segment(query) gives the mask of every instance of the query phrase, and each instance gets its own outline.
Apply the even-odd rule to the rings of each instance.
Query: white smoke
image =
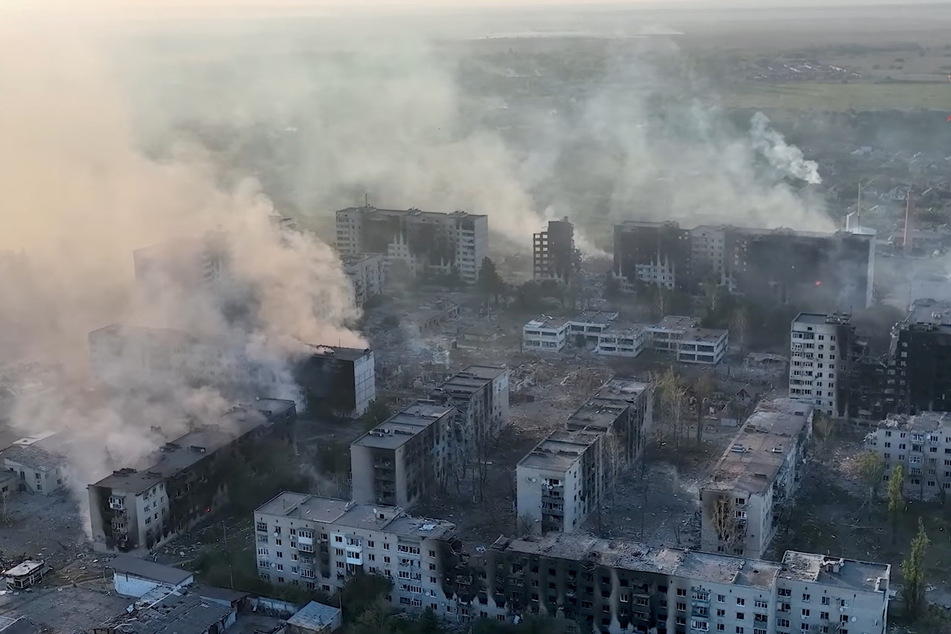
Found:
[[[805,182],[816,185],[821,184],[822,180],[818,172],[818,164],[814,161],[805,159],[802,151],[797,147],[788,144],[782,134],[770,127],[770,122],[767,116],[761,112],[757,112],[752,116],[750,134],[754,148],[767,159],[772,167],[784,174]]]

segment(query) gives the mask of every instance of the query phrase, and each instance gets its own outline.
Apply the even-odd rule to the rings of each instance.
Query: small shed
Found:
[[[171,591],[187,587],[194,583],[194,578],[192,573],[177,568],[148,561],[127,555],[119,555],[106,565],[114,571],[113,581],[116,592],[122,596],[138,598],[158,588]]]
[[[287,634],[328,634],[337,630],[342,624],[342,613],[338,608],[312,601],[287,620]]]
[[[50,569],[44,560],[27,560],[3,572],[3,576],[7,587],[12,590],[17,590],[29,587],[39,582]]]

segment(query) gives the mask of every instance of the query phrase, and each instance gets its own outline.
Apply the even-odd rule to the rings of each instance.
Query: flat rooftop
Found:
[[[447,416],[451,416],[454,410],[452,406],[443,405],[432,401],[418,401],[394,415],[353,442],[352,446],[388,449],[397,449],[439,420]]]
[[[619,313],[614,311],[585,311],[570,320],[572,323],[581,324],[590,324],[606,326],[618,319]]]
[[[51,470],[64,464],[75,436],[67,430],[58,432],[38,432],[30,436],[20,438],[12,442],[7,448],[0,450],[0,458],[7,459],[28,467],[40,470]]]
[[[471,365],[449,378],[433,391],[433,395],[470,396],[489,385],[492,381],[508,372],[507,368],[495,366]]]
[[[724,330],[700,328],[693,328],[686,331],[681,341],[683,343],[715,343],[728,336],[729,330]]]
[[[559,317],[541,316],[531,320],[524,325],[522,329],[560,329],[567,326],[570,320],[564,317]]]
[[[812,406],[787,399],[762,401],[737,434],[731,447],[727,448],[713,470],[709,481],[704,488],[725,489],[736,489],[754,493],[769,489],[790,452],[795,448],[799,434],[809,422],[813,410]]]
[[[910,309],[903,323],[911,324],[951,325],[951,302],[933,300],[931,299],[921,299],[914,302]]]
[[[595,432],[579,430],[559,430],[553,432],[539,443],[518,463],[518,467],[556,471],[560,472],[565,471],[578,462],[589,448],[600,440],[601,434]]]
[[[414,537],[449,538],[455,534],[455,525],[449,522],[416,517],[408,515],[399,507],[363,504],[345,500],[290,492],[283,492],[254,511],[256,515],[278,516],[315,522],[343,528],[384,531],[391,534]]]
[[[913,415],[896,414],[890,415],[876,426],[880,429],[892,429],[925,433],[933,432],[943,429],[951,430],[951,413],[945,412],[932,412],[928,411]]]
[[[827,314],[811,313],[800,313],[794,318],[793,323],[797,323],[815,325],[823,325],[827,323]]]
[[[335,213],[352,212],[359,212],[363,214],[373,215],[398,216],[414,216],[435,218],[450,217],[462,217],[487,218],[487,215],[481,214],[472,214],[464,211],[442,212],[432,212],[413,209],[402,210],[377,208],[372,206],[368,207],[351,207],[339,210]]]
[[[630,407],[630,403],[609,399],[601,399],[596,397],[589,400],[568,418],[566,425],[568,430],[586,430],[604,432],[609,431],[614,424]]]
[[[621,335],[625,334],[635,336],[640,334],[646,330],[647,326],[648,325],[631,322],[619,321],[612,321],[602,332],[602,334],[606,334]]]
[[[126,492],[139,493],[189,468],[207,456],[261,427],[267,425],[271,417],[285,414],[295,407],[294,402],[275,399],[262,399],[249,404],[236,406],[222,417],[221,422],[194,430],[168,443],[153,455],[154,463],[149,467],[139,470],[128,468],[119,470],[90,486],[114,489]]]
[[[141,559],[128,555],[119,555],[107,563],[105,567],[113,569],[115,572],[127,574],[168,584],[177,585],[186,581],[192,577],[192,573],[181,569]]]
[[[203,600],[197,595],[184,591],[171,593],[156,601],[148,603],[140,600],[137,604],[137,609],[129,613],[124,613],[108,621],[104,624],[115,628],[119,631],[130,634],[163,634],[169,632],[205,632],[214,625],[225,620],[234,611],[229,607]],[[145,595],[149,598],[157,595]]]
[[[632,377],[616,376],[609,380],[600,388],[596,394],[596,398],[615,400],[622,400],[628,402],[635,402],[640,396],[640,395],[651,390],[651,386],[649,383],[640,381]]]
[[[681,330],[696,329],[699,325],[699,321],[695,318],[687,316],[668,315],[663,317],[657,324],[648,327],[648,328],[673,330],[674,329]]]
[[[856,590],[871,592],[884,592],[888,590],[890,577],[890,565],[833,557],[817,554],[787,551],[783,558],[783,566],[780,576],[785,579],[809,582],[814,582]]]

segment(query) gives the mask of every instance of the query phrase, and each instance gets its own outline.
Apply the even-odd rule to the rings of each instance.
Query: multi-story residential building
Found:
[[[62,489],[66,480],[71,434],[65,430],[61,432],[41,432],[14,441],[11,446],[0,451],[3,468],[16,475],[18,479],[12,483],[16,490],[43,495],[50,495]]]
[[[894,466],[902,465],[905,473],[904,486],[906,495],[925,500],[931,500],[949,495],[951,488],[951,412],[922,412],[915,415],[892,415],[880,422],[876,429],[868,435],[865,442],[867,447],[883,456],[886,464],[886,471],[883,477],[886,483]]]
[[[260,507],[254,512],[257,546],[257,567],[262,580],[281,585],[296,585],[306,589],[330,593],[341,589],[349,577],[362,572],[392,579],[393,586],[385,598],[394,608],[419,613],[428,608],[441,617],[453,621],[466,618],[468,609],[460,604],[454,589],[455,577],[452,561],[460,548],[453,523],[412,517],[398,507],[364,504],[297,493],[284,492]]]
[[[383,254],[389,266],[401,261],[414,275],[431,274],[456,274],[463,282],[476,283],[484,259],[488,254],[488,216],[457,211],[450,213],[423,212],[417,209],[393,210],[365,206],[338,210],[336,214],[337,248],[344,257],[371,254]]]
[[[555,431],[550,434],[519,462],[516,469],[517,509],[520,530],[533,533],[572,532],[578,530],[588,516],[600,503],[604,473],[602,450],[603,433],[588,431]]]
[[[913,304],[907,317],[893,328],[890,356],[895,375],[896,408],[898,412],[911,414],[928,411],[951,411],[951,303],[932,300],[919,300]]]
[[[236,407],[227,413],[224,420],[194,430],[166,444],[152,458],[151,465],[142,469],[124,468],[87,487],[94,548],[109,551],[142,551],[166,542],[196,525],[228,501],[228,478],[234,470],[236,460],[246,461],[260,446],[261,441],[270,438],[288,438],[297,413],[293,401],[261,399],[250,405]]]
[[[850,314],[832,314],[800,313],[791,323],[789,391],[790,398],[814,406],[817,410],[829,415],[839,417],[847,416],[853,368],[851,351],[856,337]]]
[[[672,289],[691,289],[694,284],[691,271],[691,244],[689,231],[681,229],[676,222],[655,222],[627,221],[614,227],[614,271],[625,290],[633,290],[636,282]]]
[[[372,350],[301,344],[302,354],[287,364],[275,363],[273,359],[259,359],[250,357],[246,342],[217,337],[200,337],[176,330],[118,325],[111,325],[89,333],[90,361],[94,376],[106,387],[124,393],[131,388],[149,394],[163,386],[183,384],[212,387],[223,392],[228,398],[243,399],[258,394],[294,400],[302,410],[322,411],[345,417],[361,417],[375,397],[375,367]]]
[[[601,388],[597,393],[568,418],[565,428],[570,431],[591,431],[607,435],[611,440],[605,439],[603,447],[606,461],[609,468],[627,468],[642,459],[652,423],[653,405],[653,391],[650,384],[623,377],[615,377]]]
[[[621,278],[623,288],[630,289],[635,281],[695,293],[704,280],[712,280],[735,293],[762,303],[786,303],[796,301],[819,301],[847,310],[871,306],[874,265],[874,235],[841,231],[832,234],[774,229],[753,229],[725,226],[699,226],[690,230],[683,229],[675,222],[628,222],[615,226],[614,272]]]
[[[452,432],[452,440],[468,450],[476,439],[496,438],[509,418],[509,372],[506,368],[493,366],[471,365],[451,377],[430,393],[429,399],[455,408],[456,414]]]
[[[629,632],[668,634],[719,632],[751,634],[792,634],[797,631],[830,634],[886,634],[890,565],[786,551],[782,563],[671,548],[653,549],[640,544],[604,540],[582,535],[551,534],[540,538],[515,539],[500,537],[487,551],[485,590],[473,606],[474,616],[514,621],[532,614],[555,615],[577,623],[582,630],[618,634]]]
[[[396,505],[409,508],[425,493],[445,484],[452,464],[453,454],[449,432],[457,411],[451,406],[429,401],[418,401],[388,419],[353,442],[350,447],[353,497],[357,502]]]
[[[231,279],[231,254],[226,234],[218,231],[210,231],[199,238],[189,237],[162,243],[138,249],[133,252],[133,263],[136,282],[143,285],[147,289],[165,289],[170,284],[182,289],[216,289]]]
[[[581,257],[580,252],[575,246],[574,237],[574,225],[566,219],[549,221],[547,230],[533,234],[533,262],[534,280],[555,280],[561,283],[569,283],[580,268]]]
[[[353,256],[346,256],[342,258],[345,273],[350,280],[353,287],[355,303],[359,306],[363,306],[369,299],[381,295],[384,289],[385,281],[385,257],[380,254],[364,254]]]
[[[523,326],[522,341],[522,351],[532,352],[556,353],[562,351],[568,343],[569,319],[542,316],[528,322]]]
[[[715,365],[721,361],[728,351],[729,343],[729,331],[703,328],[699,328],[699,320],[689,316],[665,316],[659,323],[645,327],[650,339],[650,347],[657,351],[673,353],[679,363]]]
[[[787,398],[761,402],[742,427],[713,470],[708,481],[701,489],[701,548],[706,551],[757,557],[762,557],[775,533],[779,517],[797,491],[801,475],[800,470],[812,429],[813,407]]]

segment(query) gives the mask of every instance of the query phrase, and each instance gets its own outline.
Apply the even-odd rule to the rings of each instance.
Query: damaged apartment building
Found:
[[[581,264],[581,252],[575,247],[574,234],[574,227],[567,217],[562,220],[549,220],[547,229],[533,235],[533,276],[536,281],[553,280],[563,284],[569,284],[579,271]]]
[[[714,468],[700,492],[701,512],[701,550],[757,558],[762,557],[775,535],[781,515],[787,510],[799,486],[802,465],[812,431],[813,409],[811,405],[787,399],[777,399],[761,402],[739,431]]]
[[[108,389],[124,393],[137,390],[149,394],[166,385],[210,386],[230,397],[240,399],[255,395],[294,400],[302,411],[326,413],[343,417],[358,417],[364,414],[376,395],[374,354],[371,350],[301,344],[301,354],[286,364],[267,358],[251,358],[245,341],[216,336],[198,336],[175,330],[113,324],[91,332],[88,338],[91,368],[96,379]]]
[[[350,444],[352,492],[355,501],[370,504],[386,504],[408,508],[414,504],[426,493],[446,484],[454,461],[454,451],[449,436],[457,411],[451,406],[429,401],[416,401],[354,441]]]
[[[235,467],[235,460],[247,461],[253,452],[260,449],[260,443],[269,439],[289,439],[297,415],[293,401],[262,399],[251,404],[234,407],[219,421],[195,428],[188,433],[167,443],[151,457],[151,464],[141,469],[122,468],[88,487],[89,506],[93,544],[99,551],[144,551],[166,542],[202,521],[229,500],[228,481]]]
[[[656,549],[641,545],[559,533],[539,538],[517,539],[501,537],[486,551],[486,586],[472,610],[480,617],[515,622],[531,614],[554,616],[576,622],[582,631],[615,634],[690,634],[710,632],[753,634],[791,634],[795,632],[830,634],[886,634],[891,566],[822,555],[787,551],[781,562],[670,548]]]
[[[456,419],[452,427],[452,441],[467,447],[473,447],[477,439],[497,438],[509,417],[509,372],[506,368],[494,366],[470,365],[448,379],[428,394],[430,400],[452,406],[456,411]]]
[[[694,293],[699,291],[704,280],[713,280],[733,293],[763,304],[817,301],[850,310],[870,307],[872,303],[874,263],[874,236],[842,231],[831,233],[804,232],[785,229],[752,229],[727,226],[700,226],[686,230],[674,222],[625,221],[614,228],[614,271],[625,290],[633,290],[636,282]]]
[[[416,209],[402,210],[380,209],[370,206],[343,209],[336,212],[336,246],[342,256],[360,256],[374,253],[384,256],[389,271],[398,263],[413,275],[456,275],[464,282],[472,284],[476,282],[484,259],[488,254],[488,216],[458,211],[450,213],[426,212]]]
[[[385,259],[383,255],[377,254],[363,254],[342,257],[345,273],[350,280],[354,293],[355,303],[359,306],[364,306],[369,300],[382,294],[385,286]]]
[[[392,588],[385,598],[393,608],[418,613],[429,608],[441,618],[449,621],[466,620],[470,616],[467,602],[473,600],[457,587],[457,565],[463,560],[462,543],[455,537],[455,526],[449,522],[412,517],[399,507],[367,504],[295,493],[285,492],[261,506],[254,513],[258,573],[263,580],[280,585],[293,585],[329,593],[342,589],[348,578],[362,573],[383,576],[392,581]],[[467,600],[460,602],[460,593]]]
[[[533,533],[572,532],[579,530],[589,515],[597,508],[606,487],[612,485],[611,478],[641,461],[652,421],[653,407],[653,392],[649,385],[625,378],[616,377],[603,386],[593,397],[567,419],[565,429],[552,432],[518,463],[516,470],[516,503],[520,531]]]
[[[914,415],[892,415],[880,422],[875,430],[869,433],[865,441],[866,448],[884,457],[886,469],[882,479],[887,483],[893,468],[900,464],[904,470],[904,493],[909,497],[925,500],[936,500],[947,496],[951,487],[951,412],[922,412]]]

